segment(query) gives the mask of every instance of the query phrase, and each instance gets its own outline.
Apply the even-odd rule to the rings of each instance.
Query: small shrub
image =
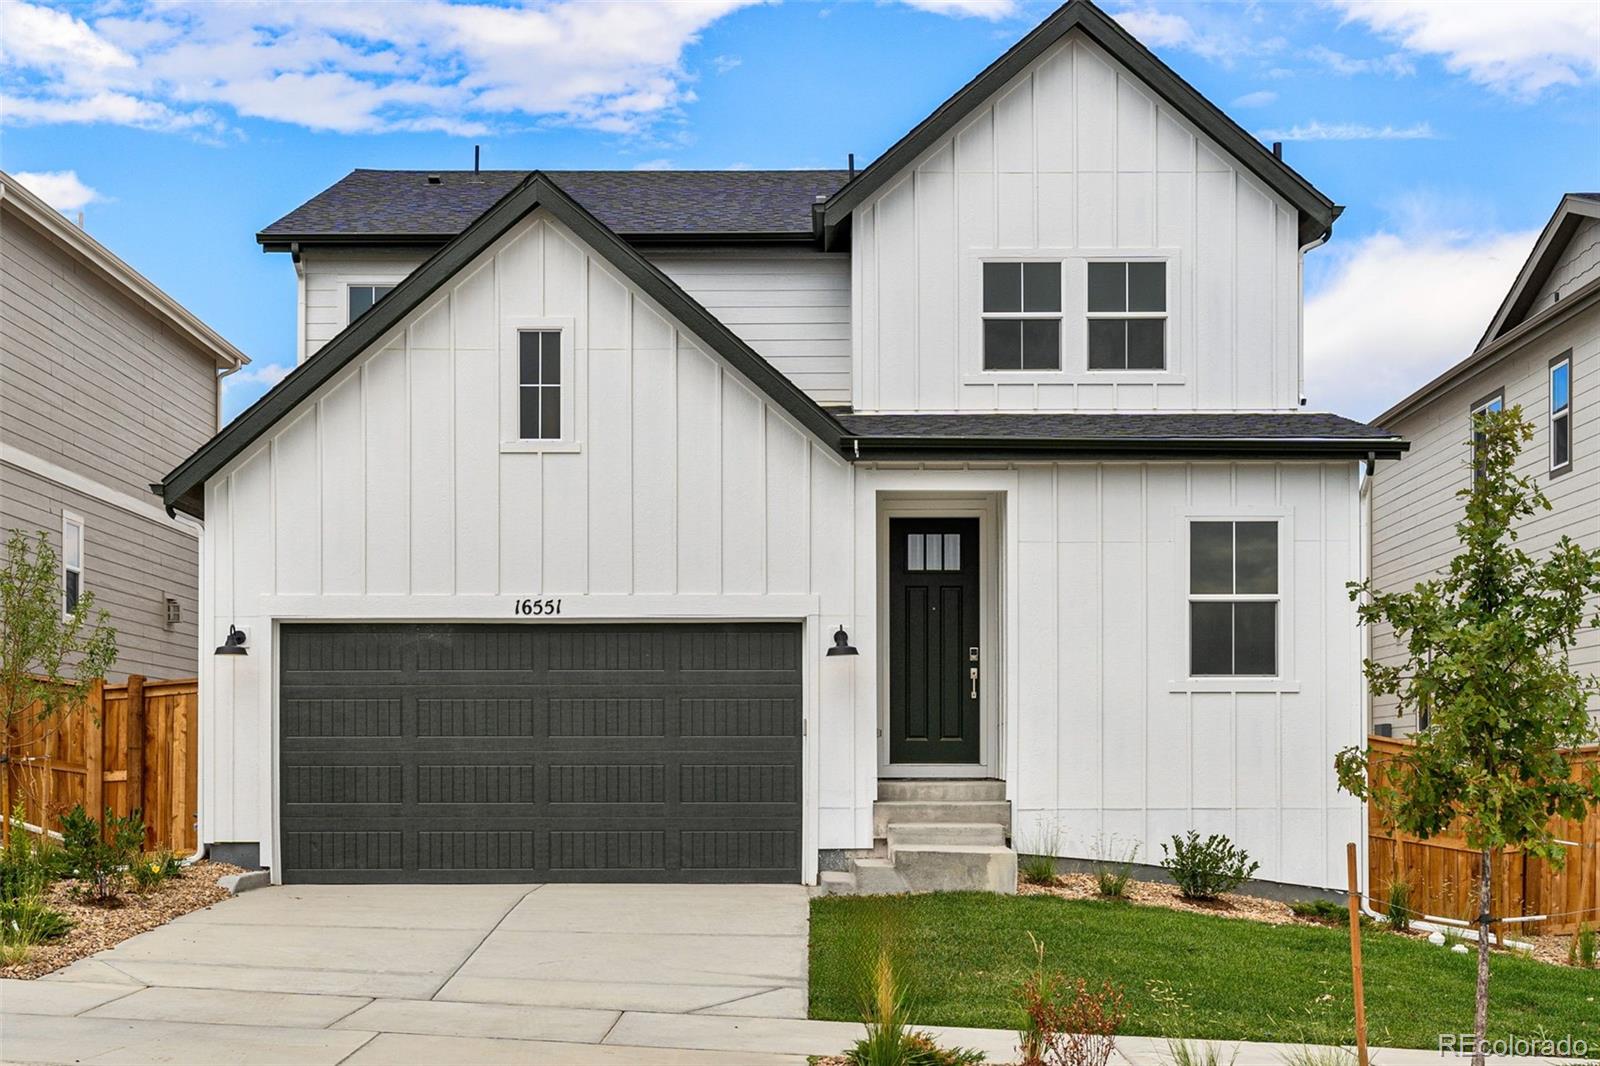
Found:
[[[42,898],[33,897],[0,901],[0,926],[8,935],[12,933],[27,933],[32,942],[56,939],[66,934],[75,924],[65,914],[49,906]]]
[[[62,913],[47,905],[46,895],[51,879],[47,856],[53,850],[46,842],[35,842],[25,827],[25,817],[20,803],[12,814],[10,840],[0,852],[0,965],[13,965],[23,962],[35,944],[64,935],[73,925]]]
[[[1413,912],[1411,908],[1411,885],[1403,879],[1395,878],[1389,884],[1387,896],[1387,918],[1391,929],[1397,932],[1404,933],[1410,930]]]
[[[1185,898],[1205,900],[1213,899],[1250,879],[1259,868],[1259,863],[1252,861],[1244,850],[1234,847],[1228,837],[1217,833],[1201,841],[1196,831],[1190,830],[1185,837],[1172,836],[1170,846],[1162,844],[1164,859],[1162,865],[1173,878]]]
[[[1298,916],[1310,919],[1348,926],[1349,922],[1349,914],[1347,906],[1338,904],[1325,899],[1296,900],[1289,904],[1291,911]]]
[[[1600,943],[1597,943],[1597,932],[1585,923],[1581,923],[1569,942],[1568,955],[1568,963],[1581,968],[1592,969],[1600,965]]]
[[[873,965],[865,1014],[866,1036],[845,1052],[844,1057],[851,1066],[976,1066],[984,1060],[984,1054],[974,1050],[941,1048],[927,1035],[910,1031],[906,998],[887,949],[880,947]]]
[[[1093,848],[1094,874],[1099,894],[1104,897],[1121,899],[1126,898],[1128,886],[1132,879],[1132,866],[1137,857],[1139,846],[1137,840],[1129,845],[1119,844],[1115,836],[1108,838],[1102,835],[1096,838]]]
[[[133,864],[143,844],[145,833],[141,812],[137,810],[119,819],[109,807],[105,812],[105,830],[78,805],[62,817],[63,848],[71,874],[78,882],[77,893],[97,903],[108,903],[117,899],[123,891],[127,870]]]
[[[1193,1041],[1170,1038],[1167,1042],[1167,1057],[1172,1066],[1232,1066],[1239,1054],[1236,1045],[1225,1059],[1221,1046],[1211,1042]]]
[[[1126,1017],[1122,990],[1107,980],[1099,991],[1093,990],[1083,978],[1069,979],[1044,969],[1044,945],[1029,933],[1036,952],[1036,966],[1021,987],[1022,1005],[1028,1020],[1018,1039],[1023,1053],[1022,1066],[1106,1066],[1115,1046],[1115,1037]]]
[[[1053,823],[1042,823],[1034,833],[1029,834],[1019,850],[1018,866],[1021,879],[1028,883],[1045,885],[1054,884],[1057,876],[1056,856],[1060,849],[1060,827]]]

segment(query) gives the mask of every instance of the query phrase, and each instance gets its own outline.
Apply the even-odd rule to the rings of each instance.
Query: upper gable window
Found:
[[[374,284],[348,285],[348,313],[347,322],[353,322],[363,314],[372,308],[376,302],[391,292],[395,286]]]
[[[992,371],[1021,370],[1060,370],[1061,361],[1062,275],[1061,262],[984,262],[983,267],[983,368]]]
[[[1163,261],[1098,261],[1087,264],[1088,369],[1092,370],[1164,370],[1166,366],[1167,264]]]
[[[1549,370],[1550,473],[1559,474],[1569,471],[1572,465],[1571,444],[1572,412],[1572,356],[1570,350],[1552,361]]]
[[[562,436],[561,417],[561,330],[525,330],[518,333],[518,399],[519,437],[523,440],[560,440]]]

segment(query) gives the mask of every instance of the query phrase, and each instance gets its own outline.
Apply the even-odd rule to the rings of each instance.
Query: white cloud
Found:
[[[1359,23],[1411,52],[1441,57],[1446,68],[1500,93],[1530,101],[1554,86],[1582,84],[1600,79],[1600,11],[1593,0],[1520,0],[1516,3],[1498,3],[1487,0],[1332,0],[1350,22]]]
[[[916,9],[954,17],[977,17],[995,21],[1007,18],[1019,12],[1016,0],[901,0],[905,5]]]
[[[1146,47],[1155,50],[1164,48],[1181,49],[1227,67],[1242,57],[1264,55],[1280,51],[1288,44],[1282,37],[1254,38],[1250,25],[1239,20],[1232,5],[1211,5],[1203,8],[1207,30],[1201,30],[1184,15],[1149,6],[1133,7],[1112,13],[1114,18]],[[1190,10],[1200,9],[1198,4],[1190,4]]]
[[[1285,129],[1270,129],[1258,131],[1257,137],[1265,141],[1329,141],[1437,139],[1438,135],[1426,121],[1402,127],[1390,125],[1376,126],[1359,123],[1326,123],[1313,120]]]
[[[1350,76],[1365,74],[1382,74],[1398,77],[1415,75],[1415,65],[1403,53],[1391,53],[1383,56],[1358,58],[1352,57],[1322,45],[1316,45],[1306,51],[1307,57],[1339,75]]]
[[[1235,108],[1255,108],[1268,106],[1278,100],[1278,95],[1275,91],[1261,90],[1244,94],[1234,99],[1231,106]]]
[[[230,420],[236,415],[285,378],[295,368],[289,364],[255,362],[223,378],[223,404],[225,417]]]
[[[76,212],[91,203],[102,201],[106,199],[100,192],[83,182],[74,169],[64,171],[16,172],[12,175],[18,182],[57,210],[66,213]]]
[[[138,0],[66,10],[15,0],[4,5],[0,81],[7,120],[16,123],[106,123],[217,134],[228,116],[250,117],[345,133],[434,130],[473,135],[531,119],[625,133],[637,133],[695,98],[684,54],[708,25],[755,0],[684,0],[644,5],[620,0],[555,0],[512,7],[488,0],[372,4],[351,0],[304,3],[271,0],[231,3]],[[731,57],[717,57],[712,66],[727,70]]]
[[[1305,311],[1306,391],[1310,408],[1370,419],[1470,354],[1531,248],[1537,233],[1531,232],[1436,236],[1425,240],[1382,231],[1359,241],[1337,258],[1326,278],[1307,299]]]
[[[665,158],[658,158],[637,163],[631,168],[637,171],[664,171],[676,169],[675,163],[671,159]]]

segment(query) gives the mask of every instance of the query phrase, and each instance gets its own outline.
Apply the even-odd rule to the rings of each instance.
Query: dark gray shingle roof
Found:
[[[818,196],[829,196],[847,181],[849,172],[837,170],[727,171],[549,171],[546,175],[609,228],[624,236],[704,236],[743,233],[809,236],[812,232],[812,206]],[[443,171],[358,169],[259,232],[262,244],[314,238],[411,237],[428,243],[453,238],[526,177],[530,171]],[[429,175],[437,175],[440,184],[429,184]]]
[[[1396,438],[1383,429],[1328,413],[976,413],[972,414],[838,415],[837,420],[853,435],[870,438],[1018,441],[1124,441],[1128,442],[1177,441],[1388,441]]]

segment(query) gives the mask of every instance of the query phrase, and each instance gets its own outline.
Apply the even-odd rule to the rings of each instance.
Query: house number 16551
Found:
[[[561,615],[562,603],[561,599],[530,599],[525,598],[516,600],[513,613],[523,616]]]

